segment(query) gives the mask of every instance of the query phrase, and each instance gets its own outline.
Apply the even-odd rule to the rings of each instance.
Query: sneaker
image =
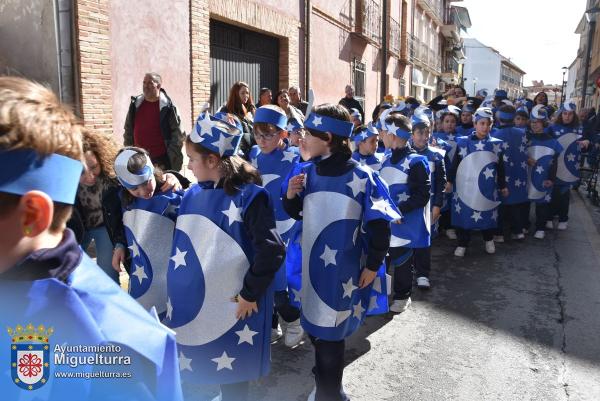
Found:
[[[304,331],[300,323],[300,319],[295,320],[297,321],[289,322],[286,329],[284,340],[285,345],[290,348],[295,346],[299,344],[302,340],[304,336]]]
[[[454,256],[460,257],[464,257],[466,251],[466,247],[460,247],[460,246],[456,248],[454,252]]]
[[[430,289],[430,282],[428,278],[423,276],[417,278],[417,287],[420,289],[426,289],[426,290]]]
[[[525,236],[522,232],[521,234],[512,234],[511,237],[512,240],[522,240],[526,237]]]
[[[490,254],[494,254],[496,250],[495,249],[495,245],[493,240],[489,241],[486,241],[485,244],[485,249],[486,253]]]
[[[523,228],[522,231],[524,235],[525,235],[529,234],[529,230],[525,228]]]
[[[545,237],[545,231],[541,230],[537,230],[534,235],[534,238],[539,239],[544,239]]]
[[[411,299],[409,296],[409,298],[401,300],[394,300],[392,304],[389,308],[391,312],[397,313],[401,313],[407,310],[411,303]]]
[[[316,388],[315,386],[309,395],[307,399],[307,401],[315,401],[316,393]]]
[[[272,328],[271,335],[271,342],[274,342],[280,339],[283,335],[283,333],[280,325],[278,324],[277,328]]]
[[[456,230],[454,229],[447,229],[445,233],[446,233],[447,238],[452,239],[450,240],[455,240],[457,239]]]
[[[500,235],[498,235],[493,237],[493,241],[497,243],[502,243],[506,242],[504,240],[504,236]]]
[[[550,229],[550,230],[554,229],[553,220],[552,222],[551,220],[546,222],[546,229]]]
[[[559,222],[557,228],[559,230],[566,230],[568,227],[568,223],[566,222]]]

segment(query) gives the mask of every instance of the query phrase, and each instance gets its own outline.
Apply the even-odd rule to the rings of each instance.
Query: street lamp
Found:
[[[566,96],[565,97],[566,86],[565,75],[568,70],[568,67],[562,67],[563,72],[562,73],[562,77],[561,96],[561,104],[564,104]]]

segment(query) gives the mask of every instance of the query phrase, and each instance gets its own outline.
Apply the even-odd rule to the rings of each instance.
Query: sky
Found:
[[[574,60],[579,46],[579,35],[574,32],[585,10],[586,0],[463,0],[452,4],[468,8],[472,26],[463,36],[475,38],[484,44],[497,50],[527,73],[524,78],[524,86],[530,86],[532,80],[542,80],[547,84],[562,84],[562,67],[569,67]]]

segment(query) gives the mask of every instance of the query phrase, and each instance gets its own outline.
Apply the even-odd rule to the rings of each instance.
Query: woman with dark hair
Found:
[[[555,112],[556,111],[554,107],[548,104],[548,98],[546,93],[542,91],[542,92],[537,93],[533,100],[533,106],[535,106],[539,104],[543,104],[548,114],[548,116],[552,116]]]
[[[273,99],[273,104],[277,105],[284,110],[288,118],[294,118],[298,119],[303,117],[303,114],[296,107],[291,104],[289,94],[287,89],[280,89],[276,94]]]
[[[223,113],[227,113],[231,114],[240,121],[243,129],[243,137],[240,145],[240,149],[245,156],[255,143],[255,142],[252,136],[253,128],[253,117],[256,107],[253,102],[249,86],[246,82],[241,81],[237,81],[230,89],[228,100],[226,104],[219,111]]]
[[[259,101],[257,105],[259,107],[269,104],[272,104],[272,93],[271,89],[264,87],[260,89],[259,96]]]

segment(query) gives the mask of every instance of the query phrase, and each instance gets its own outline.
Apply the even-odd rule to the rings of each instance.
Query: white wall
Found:
[[[464,41],[466,60],[464,66],[464,71],[463,75],[466,80],[464,81],[465,88],[470,95],[474,95],[473,88],[474,77],[478,79],[475,87],[475,91],[485,88],[489,90],[491,95],[494,90],[500,86],[501,64],[500,55],[491,49],[475,39],[465,37]]]
[[[565,99],[567,100],[575,98],[578,98],[580,94],[574,94],[575,88],[575,84],[579,66],[579,58],[569,68],[567,81],[565,93]]]

